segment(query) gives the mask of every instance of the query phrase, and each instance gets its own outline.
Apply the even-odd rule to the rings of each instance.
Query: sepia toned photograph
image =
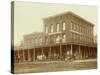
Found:
[[[11,72],[15,74],[22,73],[29,73],[48,72],[66,71],[85,70],[97,69],[97,22],[98,15],[97,12],[97,6],[87,5],[66,4],[52,3],[44,3],[30,2],[18,1],[15,1],[11,2]]]

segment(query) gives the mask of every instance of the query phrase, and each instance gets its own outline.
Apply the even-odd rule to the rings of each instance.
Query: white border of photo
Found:
[[[99,11],[97,12],[100,13],[100,7],[99,2],[100,4],[100,0],[0,0],[0,75],[11,75],[10,71],[11,67],[10,68],[11,58],[11,1],[25,1],[40,2],[55,3],[71,4],[87,5],[94,5],[98,6],[98,9]],[[51,74],[56,75],[54,74],[61,75],[67,75],[65,74],[70,75],[85,75],[83,74],[92,75],[98,75],[99,73],[100,67],[99,69],[100,64],[98,63],[98,69],[86,70],[81,70],[71,71],[53,72],[36,73],[35,72],[34,75],[51,75]],[[99,45],[100,45],[99,43],[100,39],[99,38],[99,34],[100,30],[98,29],[98,33],[97,31],[98,40],[97,38],[98,44],[98,59],[99,57],[98,61],[99,63],[100,61],[100,53],[99,48],[100,50]],[[33,74],[34,73],[28,73],[25,75],[33,75]],[[98,21],[100,20],[100,18],[99,20],[100,16],[98,13]],[[100,28],[99,26],[100,22],[99,21],[98,23],[98,27],[99,29]],[[21,74],[19,75],[23,75],[25,74]]]

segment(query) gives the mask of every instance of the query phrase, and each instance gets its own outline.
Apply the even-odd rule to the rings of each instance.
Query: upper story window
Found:
[[[24,43],[24,46],[27,50],[28,45],[26,40]]]
[[[77,23],[76,27],[76,31],[79,31],[79,25]]]
[[[80,24],[79,31],[80,32],[82,32],[82,28]]]
[[[91,26],[90,30],[90,34],[93,34],[93,28]]]
[[[30,40],[27,40],[27,47],[30,48]]]
[[[61,25],[57,24],[57,32],[61,31],[60,30],[60,27],[59,26]]]
[[[45,40],[46,44],[50,43],[49,42],[47,37]]]
[[[35,39],[35,45],[37,45],[38,41],[39,40]]]
[[[48,27],[46,27],[46,33],[48,33]]]
[[[84,29],[83,31],[83,26],[81,26],[81,31],[83,34]]]
[[[73,39],[73,33],[70,33],[71,39]]]
[[[66,42],[66,35],[64,33],[62,41],[63,43]]]
[[[67,29],[66,28],[66,24],[67,23],[63,22],[63,30]]]
[[[42,43],[42,38],[40,38],[40,43]]]
[[[32,46],[34,46],[34,39],[32,39]]]
[[[75,37],[75,33],[72,33],[72,38],[74,41]]]
[[[74,22],[73,26],[73,29],[76,30],[76,24]]]
[[[42,45],[42,38],[40,38],[39,41],[40,45]]]
[[[71,29],[73,29],[73,22],[71,22]]]
[[[53,25],[51,25],[51,32],[53,32]]]
[[[56,38],[56,43],[60,43],[60,37],[59,34]]]

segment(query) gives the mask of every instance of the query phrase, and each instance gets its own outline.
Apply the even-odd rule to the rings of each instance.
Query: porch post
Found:
[[[60,43],[60,58],[62,58],[62,48]]]
[[[33,55],[34,53],[33,57],[34,62],[35,60],[35,48],[33,50]]]
[[[30,50],[28,48],[28,61],[30,61]]]
[[[20,49],[18,51],[18,63],[20,63],[20,57],[19,53]]]
[[[42,56],[44,54],[43,47],[42,49]]]
[[[25,61],[24,50],[23,48],[23,63]]]
[[[72,57],[73,51],[73,45],[71,43],[71,50],[70,53]]]
[[[79,59],[83,58],[82,57],[80,45],[79,46]]]
[[[51,47],[50,45],[49,52],[49,61],[51,58]]]

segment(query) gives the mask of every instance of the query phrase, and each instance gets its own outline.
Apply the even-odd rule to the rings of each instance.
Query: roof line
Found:
[[[60,16],[66,14],[70,14],[77,17],[82,20],[92,25],[93,27],[94,25],[94,24],[86,20],[80,16],[73,13],[74,12],[68,11],[63,13],[62,13],[51,16],[44,18],[42,19],[44,20],[55,17]]]

